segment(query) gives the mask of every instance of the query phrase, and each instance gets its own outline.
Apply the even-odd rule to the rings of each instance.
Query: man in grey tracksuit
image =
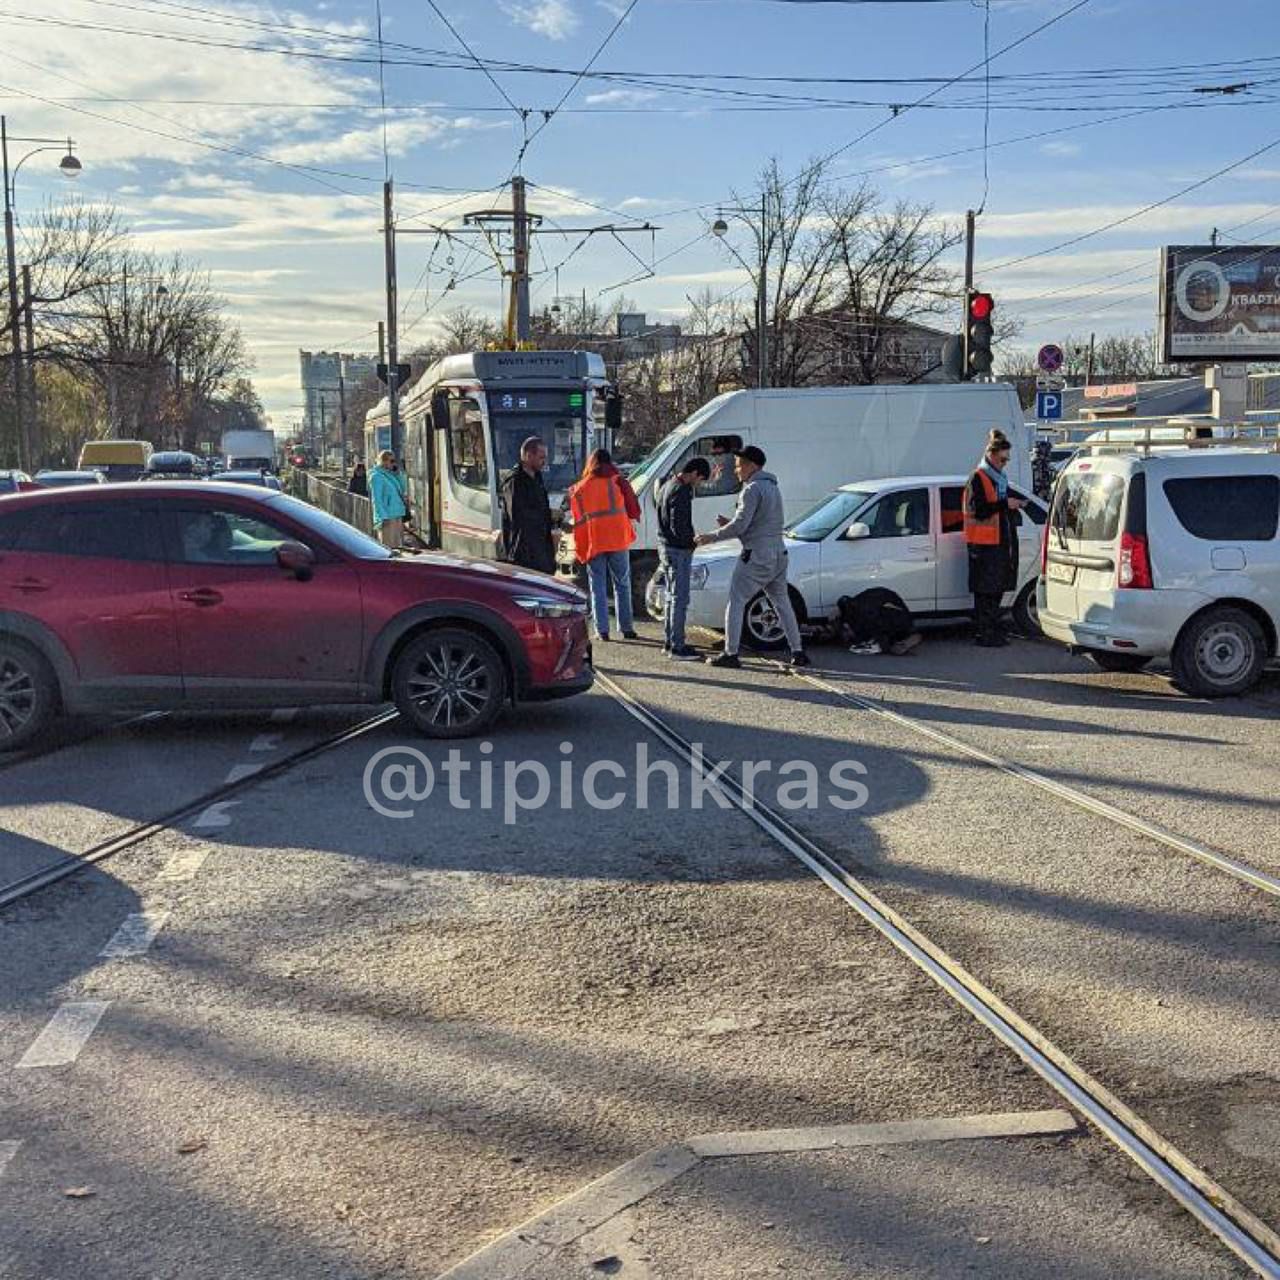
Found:
[[[810,660],[803,649],[798,624],[789,598],[787,582],[787,554],[783,538],[783,503],[775,475],[763,470],[767,456],[755,445],[735,451],[735,472],[742,485],[734,516],[715,531],[698,535],[697,545],[736,538],[743,549],[732,576],[726,613],[724,653],[707,660],[712,666],[738,668],[741,664],[738,656],[745,606],[762,592],[774,607],[791,651],[791,665],[810,666]]]

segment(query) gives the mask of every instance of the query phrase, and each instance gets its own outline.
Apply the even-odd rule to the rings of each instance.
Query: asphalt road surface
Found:
[[[633,711],[642,707],[739,779],[751,761],[752,791],[1075,1060],[1264,1224],[1280,1228],[1280,991],[1276,986],[1278,813],[1280,678],[1230,704],[1186,700],[1158,674],[1107,677],[1044,643],[977,652],[955,634],[932,635],[913,657],[871,659],[816,645],[817,679],[803,680],[761,660],[736,673],[665,661],[651,638],[599,647],[600,685],[584,698],[510,712],[487,741],[423,743],[393,720],[206,806],[219,788],[370,719],[368,710],[150,719],[70,734],[45,754],[0,764],[0,881],[7,883],[185,806],[187,818],[0,912],[0,1277],[9,1280],[436,1278],[486,1247],[533,1248],[505,1234],[630,1160],[698,1136],[1043,1113],[1071,1106],[758,825],[718,800]],[[482,1253],[470,1273],[489,1277],[1002,1276],[1243,1277],[1250,1270],[1090,1125],[1070,1117],[1042,1133],[896,1145],[883,1138],[835,1155],[826,1136],[784,1152],[704,1161],[513,1263]],[[994,763],[1001,758],[1257,870],[1259,886]]]

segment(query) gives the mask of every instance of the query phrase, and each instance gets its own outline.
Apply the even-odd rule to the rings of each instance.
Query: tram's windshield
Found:
[[[588,447],[585,391],[580,387],[572,389],[544,388],[526,391],[489,391],[488,402],[496,459],[500,473],[518,464],[520,445],[529,436],[539,436],[549,448],[548,464],[543,473],[544,484],[549,491],[562,492],[578,479],[584,465]]]

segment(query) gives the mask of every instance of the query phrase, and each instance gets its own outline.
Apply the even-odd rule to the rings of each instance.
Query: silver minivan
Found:
[[[1046,635],[1088,655],[1104,671],[1137,671],[1154,658],[1168,658],[1175,683],[1186,692],[1209,697],[1239,694],[1257,682],[1268,660],[1276,655],[1280,612],[1280,454],[1259,448],[1167,448],[1139,453],[1080,453],[1059,476],[1045,533],[1039,589],[1039,623]]]

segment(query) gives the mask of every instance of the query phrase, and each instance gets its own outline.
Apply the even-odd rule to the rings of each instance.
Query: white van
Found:
[[[632,552],[633,595],[642,604],[648,580],[657,566],[656,495],[662,483],[689,457],[706,456],[713,467],[710,481],[695,490],[694,521],[698,530],[714,529],[717,516],[734,512],[739,486],[733,474],[733,450],[752,444],[765,451],[768,469],[778,477],[788,523],[797,518],[842,483],[924,473],[967,473],[980,459],[987,434],[993,427],[1004,431],[1014,446],[1008,472],[1014,485],[1029,492],[1033,428],[1027,425],[1014,388],[1004,383],[870,386],[732,391],[713,399],[674,430],[629,474],[643,511]],[[572,572],[574,558],[572,534],[565,534],[559,547],[560,568]]]
[[[1044,634],[1088,655],[1104,671],[1138,671],[1154,658],[1169,658],[1177,686],[1200,697],[1239,694],[1257,682],[1268,659],[1276,655],[1280,612],[1280,453],[1226,445],[1104,454],[1080,453],[1059,477],[1046,530],[1039,590],[1039,621]]]

